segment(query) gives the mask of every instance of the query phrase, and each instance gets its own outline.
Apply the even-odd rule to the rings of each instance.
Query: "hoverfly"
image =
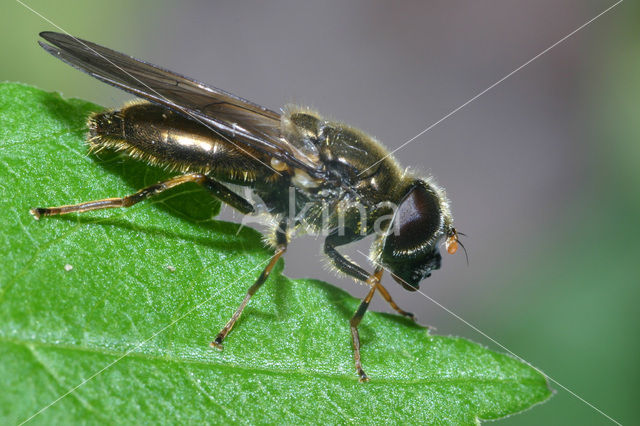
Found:
[[[284,253],[294,232],[302,229],[314,233],[325,232],[324,252],[336,269],[371,287],[350,321],[356,371],[361,382],[369,380],[361,365],[358,326],[376,290],[400,314],[412,318],[412,314],[400,309],[380,281],[385,268],[407,290],[417,290],[421,281],[441,266],[440,244],[445,241],[447,252],[454,254],[460,244],[444,191],[431,180],[404,171],[378,141],[358,130],[341,123],[326,120],[307,108],[289,106],[278,113],[226,92],[93,43],[55,32],[41,32],[41,36],[51,44],[38,42],[46,51],[72,66],[100,80],[146,100],[115,110],[93,113],[88,119],[88,144],[92,150],[109,149],[123,152],[135,158],[181,171],[181,175],[142,189],[131,195],[56,207],[30,209],[34,218],[108,208],[127,207],[186,182],[198,183],[215,197],[244,214],[258,214],[258,207],[237,192],[234,187],[247,187],[262,200],[261,207],[275,221],[268,239],[276,253],[254,283],[233,315],[210,345],[219,349],[250,299],[266,280],[277,261]],[[376,233],[370,257],[377,266],[372,274],[340,253],[336,248]]]

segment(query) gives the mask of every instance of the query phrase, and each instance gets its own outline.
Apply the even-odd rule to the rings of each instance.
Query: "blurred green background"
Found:
[[[443,268],[422,284],[426,293],[618,421],[632,425],[637,415],[639,328],[638,308],[640,209],[640,5],[627,0],[398,152],[400,163],[435,175],[451,197],[457,227],[465,233],[471,264],[466,268],[463,256],[446,257]],[[26,2],[38,15],[18,2],[6,0],[0,20],[2,62],[0,80],[18,81],[114,107],[130,97],[55,61],[35,44],[39,30],[63,30],[220,87],[274,109],[291,101],[313,106],[327,115],[361,127],[394,149],[613,4],[600,1],[523,1],[335,2],[150,2]],[[608,419],[557,386],[558,394],[546,404],[504,421],[511,424],[608,424]],[[424,298],[406,294],[389,281],[395,299],[440,333],[460,335],[500,350],[494,344]],[[340,285],[359,297],[365,289],[322,269],[318,239],[304,238],[296,241],[286,260],[286,273],[293,277],[310,276]],[[376,302],[373,309],[386,310],[385,304]],[[222,217],[234,218],[228,210]]]

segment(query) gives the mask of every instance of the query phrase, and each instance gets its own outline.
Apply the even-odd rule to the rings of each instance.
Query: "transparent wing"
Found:
[[[72,66],[104,82],[140,97],[169,108],[199,122],[229,139],[229,142],[244,145],[306,171],[314,177],[323,177],[324,173],[317,160],[307,155],[281,137],[280,117],[278,113],[219,89],[208,86],[191,79],[96,44],[64,34],[53,32],[43,32],[39,35],[53,45],[38,42],[49,53]]]

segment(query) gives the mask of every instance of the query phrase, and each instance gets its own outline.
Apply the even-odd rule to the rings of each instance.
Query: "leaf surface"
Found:
[[[85,380],[89,380],[32,419],[38,423],[262,423],[273,422],[382,423],[475,423],[479,419],[494,419],[524,410],[549,398],[551,392],[545,378],[534,369],[510,357],[461,338],[429,335],[428,330],[397,316],[368,312],[361,326],[363,364],[372,381],[361,385],[354,371],[348,321],[359,302],[338,288],[316,280],[292,280],[280,274],[282,262],[247,308],[220,352],[211,349],[208,344],[229,318],[272,253],[263,246],[259,232],[213,219],[220,205],[196,185],[187,184],[131,208],[33,220],[28,211],[30,207],[60,205],[128,194],[171,175],[115,154],[86,155],[84,140],[86,115],[101,107],[18,84],[4,83],[0,85],[0,259],[0,386],[0,423],[22,422]]]

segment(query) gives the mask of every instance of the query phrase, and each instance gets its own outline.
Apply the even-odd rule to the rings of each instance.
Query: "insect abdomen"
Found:
[[[256,170],[256,166],[247,156],[237,152],[237,148],[204,126],[161,106],[149,103],[133,103],[118,111],[108,111],[92,114],[88,119],[89,134],[88,141],[92,150],[97,151],[106,148],[125,152],[132,157],[142,159],[153,165],[158,165],[182,171],[194,171],[214,174],[228,181],[247,181],[256,176],[237,176],[239,170]]]

